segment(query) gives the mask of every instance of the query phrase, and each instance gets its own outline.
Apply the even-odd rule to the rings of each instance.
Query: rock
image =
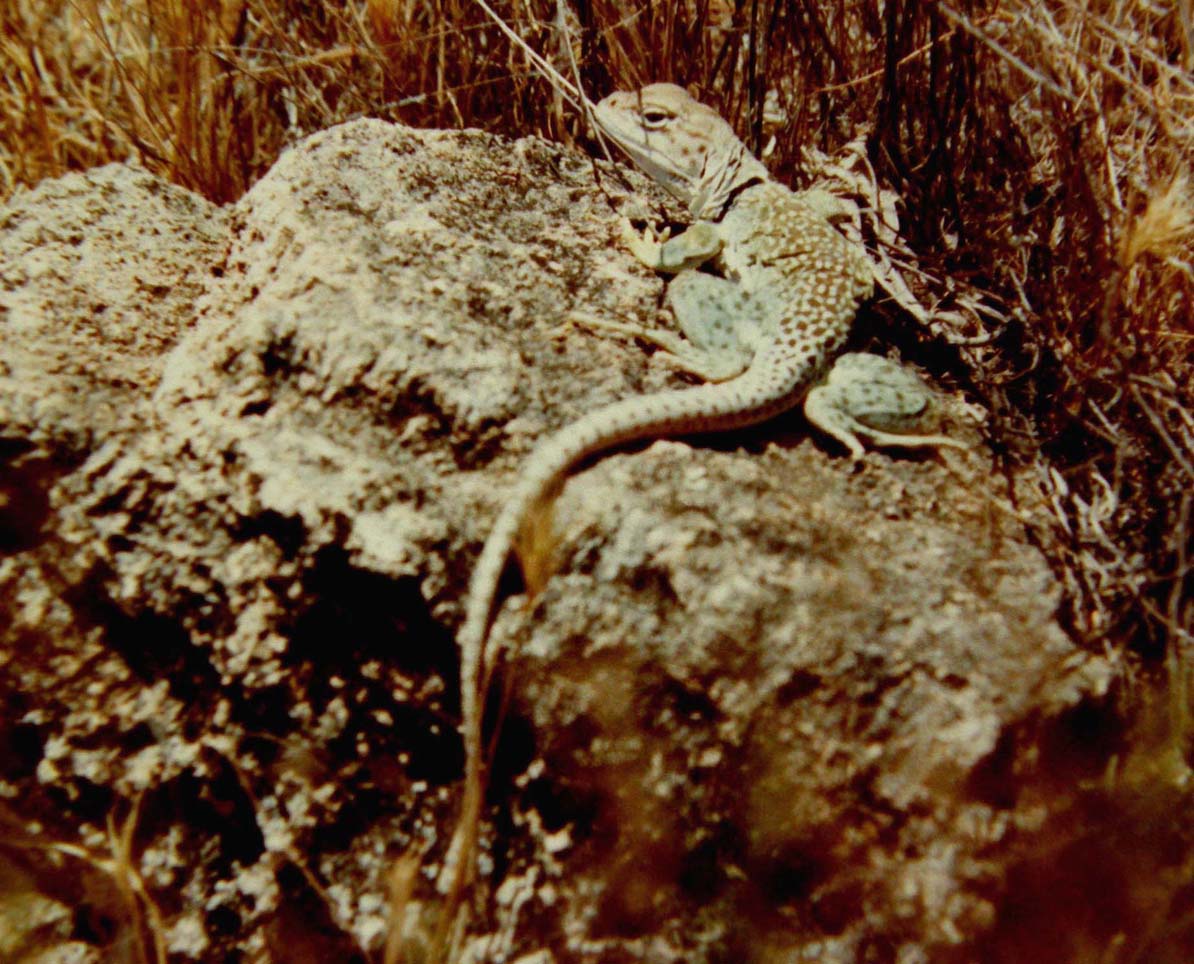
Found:
[[[987,929],[996,915],[989,888],[1028,816],[1015,811],[1016,782],[1003,770],[1007,741],[1023,728],[1056,726],[1086,700],[1098,703],[1110,680],[1107,665],[1076,650],[1054,619],[1060,593],[1041,554],[1024,541],[1020,524],[1004,508],[977,451],[948,471],[938,460],[869,454],[863,472],[852,475],[806,440],[796,444],[781,431],[773,442],[759,434],[746,449],[716,451],[663,441],[638,454],[612,456],[571,482],[557,508],[565,564],[525,616],[509,611],[502,625],[517,715],[529,717],[541,764],[526,791],[552,819],[526,823],[540,834],[541,860],[561,866],[560,889],[587,894],[588,904],[569,906],[568,930],[603,936],[609,953],[630,935],[644,941],[666,933],[676,951],[651,960],[710,959],[683,935],[715,935],[720,959],[745,960],[765,946],[774,959],[860,960],[871,941],[899,939],[900,954],[932,956]],[[562,855],[550,835],[565,827],[569,845]]]
[[[9,472],[0,517],[0,789],[27,832],[110,858],[109,821],[133,834],[137,871],[161,913],[163,939],[180,959],[344,959],[381,952],[390,913],[414,920],[451,829],[460,764],[455,634],[472,560],[532,443],[599,404],[684,382],[637,346],[568,326],[571,312],[644,322],[656,316],[663,284],[616,246],[618,211],[647,215],[660,200],[638,177],[594,179],[590,160],[532,138],[511,143],[478,132],[423,132],[365,120],[324,131],[293,148],[237,205],[221,210],[137,171],[115,166],[41,185],[0,214],[0,454]],[[696,961],[735,958],[852,960],[870,945],[897,946],[906,961],[979,940],[994,918],[1009,836],[1035,832],[1011,778],[1024,742],[1102,704],[1108,665],[1072,644],[1054,618],[1059,591],[957,401],[945,400],[970,454],[869,455],[859,472],[793,415],[735,437],[664,442],[604,458],[573,476],[528,560],[543,582],[530,608],[508,603],[495,625],[512,700],[491,783],[491,875],[470,952],[475,959]],[[423,860],[411,907],[390,905],[391,871]],[[49,861],[30,870],[49,893],[68,871]]]
[[[0,366],[0,419],[5,438],[39,446],[60,457],[94,448],[110,436],[134,430],[128,421],[136,407],[151,396],[161,375],[162,360],[184,329],[195,324],[194,303],[211,279],[227,235],[226,214],[198,197],[139,170],[115,164],[45,182],[18,196],[0,216],[0,317],[5,341]]]

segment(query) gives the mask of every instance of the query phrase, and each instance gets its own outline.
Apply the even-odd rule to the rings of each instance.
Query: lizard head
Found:
[[[716,111],[692,98],[680,86],[658,82],[635,92],[618,91],[597,103],[593,112],[598,126],[641,169],[689,207],[695,218],[713,218],[718,216],[734,191],[749,182],[768,179],[766,168],[746,149],[729,124]]]

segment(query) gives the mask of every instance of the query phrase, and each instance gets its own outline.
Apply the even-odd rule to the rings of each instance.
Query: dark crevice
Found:
[[[111,577],[94,570],[85,580],[65,590],[62,596],[73,611],[82,629],[101,628],[105,643],[123,658],[130,670],[146,683],[151,685],[167,679],[171,694],[185,703],[191,703],[205,695],[210,698],[219,691],[219,676],[209,662],[206,652],[192,643],[186,630],[171,618],[149,611],[129,613],[110,598],[105,587]]]
[[[255,863],[264,852],[264,839],[258,823],[255,805],[242,784],[233,763],[208,749],[202,756],[202,777],[192,769],[183,773],[160,788],[141,806],[139,831],[149,839],[157,832],[164,832],[177,823],[186,827],[195,840],[204,842],[204,846],[215,845],[214,853],[210,854],[208,868],[221,875],[233,872],[235,863],[245,868]]]
[[[778,853],[758,861],[752,869],[751,876],[765,895],[768,906],[806,902],[816,885],[829,878],[830,870],[828,862],[829,848],[814,841],[788,841]]]
[[[285,515],[273,510],[264,510],[253,515],[241,518],[229,534],[235,539],[242,542],[248,542],[260,537],[267,537],[276,544],[282,552],[287,561],[293,560],[306,541],[307,534],[305,525],[299,516]]]
[[[787,681],[776,691],[776,702],[779,707],[785,708],[796,702],[800,701],[818,690],[823,682],[822,678],[817,674],[804,670],[795,670]]]
[[[342,547],[330,547],[319,551],[311,568],[303,576],[303,596],[314,601],[296,617],[291,635],[291,651],[296,659],[313,661],[325,671],[356,671],[365,660],[379,659],[412,673],[439,676],[455,687],[457,671],[454,637],[432,617],[417,578],[395,578],[355,567]],[[331,692],[324,686],[324,696]]]
[[[21,458],[31,447],[22,440],[0,438],[0,555],[22,552],[36,547],[45,540],[46,525],[52,514],[49,493],[53,486],[67,469],[62,465],[45,458]]]
[[[290,962],[294,964],[320,964],[325,961],[340,964],[367,964],[369,959],[350,935],[340,928],[332,918],[326,897],[317,891],[304,873],[290,862],[279,867],[276,878],[281,896],[274,918],[266,928],[267,940],[274,960]]]
[[[1006,810],[1015,807],[1021,787],[1015,772],[1017,753],[1017,740],[1014,728],[1008,727],[1001,733],[994,749],[975,765],[968,778],[967,792],[971,798],[997,809]]]
[[[459,778],[463,757],[457,729],[458,666],[452,634],[432,617],[417,578],[394,578],[354,567],[343,548],[322,549],[303,579],[303,597],[313,601],[295,616],[289,632],[291,660],[297,665],[288,685],[318,709],[338,698],[349,699],[354,721],[359,721],[378,757],[394,758],[401,750],[410,758],[403,770],[409,778],[445,783]],[[420,689],[424,680],[441,679],[442,703],[424,699],[395,699],[397,688]],[[361,729],[349,726],[327,746],[328,752],[341,759],[356,758],[354,746]],[[279,695],[276,710],[283,733],[294,724],[283,721],[285,700]],[[382,667],[376,676],[360,673],[366,663]],[[378,722],[378,717],[388,717],[392,722]]]
[[[724,820],[711,829],[710,833],[689,849],[682,858],[678,876],[679,887],[689,898],[702,904],[706,904],[715,899],[726,889],[729,879],[726,874],[726,867],[739,865],[744,851],[741,829],[732,822]]]

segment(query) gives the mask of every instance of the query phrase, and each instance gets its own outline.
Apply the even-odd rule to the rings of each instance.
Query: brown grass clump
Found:
[[[957,0],[937,4],[679,1],[636,6],[604,0],[568,7],[561,25],[554,1],[530,0],[499,8],[508,25],[566,75],[573,61],[590,96],[655,80],[674,80],[720,108],[783,181],[800,185],[809,149],[831,153],[865,130],[867,157],[882,184],[899,195],[899,244],[915,262],[914,295],[932,309],[918,320],[889,301],[874,308],[894,337],[951,369],[992,409],[992,444],[1007,462],[1029,467],[1019,497],[1046,507],[1049,523],[1033,523],[1066,588],[1065,616],[1075,635],[1169,681],[1164,698],[1148,700],[1146,752],[1165,762],[1167,793],[1188,769],[1194,640],[1192,509],[1194,494],[1194,193],[1194,27],[1187,4],[1014,0],[986,7]],[[471,126],[571,140],[581,135],[581,121],[474,3],[463,0],[354,0],[324,5],[287,0],[10,0],[0,14],[0,195],[66,171],[129,158],[218,202],[241,196],[295,137],[363,113],[421,126]],[[394,905],[407,903],[412,883],[396,881]],[[1120,769],[1123,774],[1159,772],[1139,762]]]
[[[137,159],[151,170],[217,201],[235,200],[265,171],[289,141],[364,113],[420,126],[476,126],[557,131],[547,118],[560,114],[553,94],[524,70],[479,9],[469,2],[366,0],[344,4],[313,4],[292,0],[120,0],[13,0],[0,9],[0,123],[0,197],[22,184],[115,160]],[[527,32],[532,41],[550,42],[547,25]]]
[[[130,964],[165,964],[168,959],[164,920],[140,873],[134,843],[139,805],[134,801],[126,817],[118,823],[111,813],[106,820],[106,853],[98,853],[76,843],[48,840],[28,834],[6,809],[0,809],[0,950],[17,956],[13,960],[33,960],[36,951],[60,952],[63,960],[71,958],[69,940],[72,931],[60,899],[68,899],[104,925],[96,929],[107,931],[106,948],[110,960]],[[61,911],[54,920],[54,909]]]

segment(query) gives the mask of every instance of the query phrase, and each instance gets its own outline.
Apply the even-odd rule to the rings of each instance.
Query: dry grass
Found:
[[[28,834],[6,810],[0,812],[0,891],[0,945],[10,952],[28,951],[29,957],[18,954],[17,960],[33,959],[35,949],[53,954],[53,944],[70,935],[69,928],[37,934],[24,903],[46,901],[49,894],[67,891],[77,907],[85,907],[108,923],[111,932],[106,941],[108,959],[119,964],[165,964],[168,958],[165,923],[140,873],[134,842],[139,806],[135,801],[119,824],[111,813],[106,822],[107,854],[94,852],[79,844],[48,840]],[[10,946],[14,934],[23,935],[26,927],[30,930],[26,947]],[[22,868],[21,852],[44,855],[45,859],[30,858]],[[64,948],[59,948],[65,960],[69,956]]]
[[[292,0],[132,0],[12,0],[0,10],[0,129],[7,132],[0,147],[0,196],[16,186],[114,160],[137,159],[149,169],[217,201],[235,200],[266,170],[286,144],[311,132],[364,113],[426,127],[477,125],[511,130],[529,128],[551,132],[560,126],[548,123],[550,92],[526,75],[492,26],[468,0],[420,2],[377,0],[321,5]]]
[[[567,13],[566,39],[548,0],[529,0],[501,8],[513,30],[566,74],[573,58],[591,95],[662,78],[682,83],[723,111],[784,180],[799,185],[808,148],[831,153],[865,130],[867,158],[881,181],[901,198],[899,243],[920,277],[916,298],[938,312],[917,320],[890,301],[875,309],[905,343],[931,345],[993,410],[993,445],[1036,482],[1019,495],[1047,507],[1039,536],[1067,590],[1064,616],[1090,646],[1138,659],[1168,678],[1166,746],[1187,758],[1194,640],[1190,522],[1194,474],[1194,203],[1189,174],[1194,153],[1194,16],[1188,3],[1149,4],[1124,0],[1010,0],[981,12],[967,4],[813,3],[808,0],[679,0],[642,6],[595,0]],[[286,0],[137,0],[10,0],[0,15],[0,196],[49,176],[127,157],[218,202],[238,198],[295,137],[362,113],[424,126],[470,126],[570,140],[579,135],[580,119],[469,0],[356,0],[323,5]]]

